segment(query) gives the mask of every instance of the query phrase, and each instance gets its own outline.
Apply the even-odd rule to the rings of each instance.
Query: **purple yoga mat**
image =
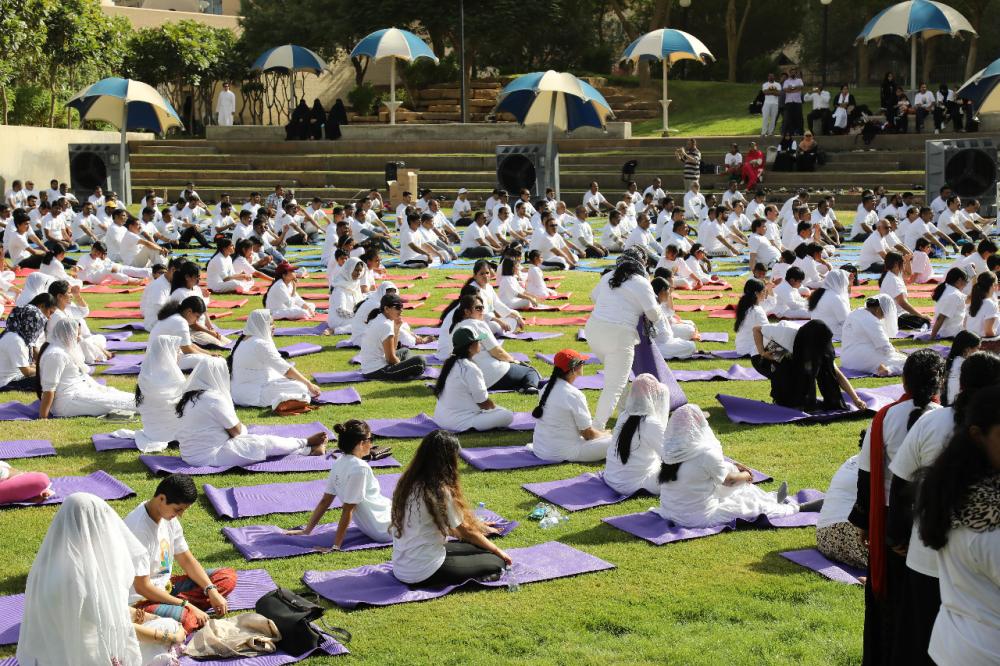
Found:
[[[266,434],[293,437],[307,437],[320,430],[325,431],[332,442],[336,439],[334,433],[318,421],[307,423],[264,425],[248,425],[248,432],[252,434]],[[92,435],[92,441],[96,450],[100,452],[112,450],[119,450],[136,449],[135,439],[114,437],[109,433]]]
[[[843,563],[832,561],[816,549],[806,549],[802,550],[782,552],[778,554],[788,560],[813,571],[833,581],[848,584],[862,585],[860,578],[867,575],[866,571]]]
[[[431,417],[422,412],[414,417],[402,419],[397,418],[383,419],[368,419],[367,422],[373,434],[383,437],[392,438],[420,438],[440,428]],[[515,412],[513,421],[505,430],[513,430],[522,431],[534,429],[535,419],[527,412]]]
[[[728,416],[733,423],[764,424],[826,422],[858,414],[859,410],[849,403],[846,410],[827,412],[818,412],[811,414],[792,408],[784,407],[760,401],[721,394],[716,396]],[[870,389],[857,389],[858,396],[867,403],[869,410],[875,411],[898,400],[903,392],[902,385],[896,384]]]
[[[496,447],[462,448],[459,453],[460,457],[477,470],[484,471],[494,471],[527,468],[553,465],[562,463],[545,461],[539,458],[526,446],[498,446]]]
[[[510,333],[504,333],[497,337],[523,341],[537,341],[558,338],[563,334],[561,333],[539,332],[530,331],[532,332]]]
[[[729,339],[729,333],[725,332],[701,332],[700,337],[702,342],[728,343]]]
[[[131,488],[112,476],[103,471],[98,471],[86,476],[55,477],[51,479],[51,488],[55,494],[41,503],[25,502],[17,502],[0,505],[0,507],[26,507],[61,504],[71,494],[79,492],[89,493],[105,500],[117,500],[136,494]]]
[[[361,403],[361,397],[353,387],[347,387],[349,388],[339,389],[321,392],[321,394],[312,398],[312,404],[317,405],[337,405],[356,404]]]
[[[427,600],[442,597],[460,588],[469,587],[505,588],[511,581],[524,584],[612,569],[615,565],[559,542],[548,542],[529,547],[507,550],[514,563],[510,571],[494,581],[480,581],[470,580],[460,584],[425,588],[415,588],[401,582],[393,576],[391,564],[371,565],[340,571],[306,571],[303,576],[304,583],[316,593],[344,609],[352,609],[362,605],[381,606]]]
[[[0,442],[0,460],[5,460],[29,458],[56,455],[56,452],[50,440],[14,440]]]
[[[140,342],[124,341],[108,340],[106,345],[107,351],[120,352],[144,351],[147,349],[147,345],[146,341]]]
[[[278,348],[279,354],[285,358],[293,358],[321,352],[324,347],[311,343],[297,343]]]
[[[734,364],[727,369],[697,370],[672,370],[675,380],[682,382],[689,381],[756,381],[767,379],[755,370],[738,364]]]
[[[313,381],[318,384],[351,383],[358,383],[372,381],[367,378],[359,371],[340,371],[336,372],[318,372],[313,374]],[[440,373],[440,369],[433,367],[427,367],[424,373],[417,379],[437,379]]]
[[[603,473],[590,472],[568,479],[544,482],[521,484],[524,489],[546,501],[572,512],[607,505],[619,503],[632,497],[651,496],[643,490],[632,495],[625,495],[614,490],[603,481]],[[761,483],[773,480],[769,475],[752,469],[753,483]]]
[[[327,324],[324,322],[315,326],[295,327],[286,327],[276,328],[273,335],[276,336],[316,336],[323,335],[327,328]]]
[[[604,523],[657,545],[699,538],[737,529],[760,529],[815,526],[819,517],[819,512],[799,513],[784,517],[770,519],[762,515],[751,521],[737,519],[717,526],[701,528],[686,528],[675,525],[650,510],[644,512],[602,519]],[[823,493],[815,490],[802,490],[794,496],[800,502],[812,501],[823,497]]]
[[[117,332],[110,332],[102,334],[106,340],[119,342],[124,341],[131,337],[133,335],[132,331],[119,331]]]
[[[102,327],[102,330],[119,331],[129,331],[146,332],[145,325],[141,322],[132,322],[129,322],[117,324],[110,324]]]
[[[206,475],[219,474],[238,468],[250,472],[260,472],[281,473],[330,471],[334,460],[329,454],[325,456],[312,456],[294,455],[272,458],[265,461],[246,465],[225,467],[187,465],[180,457],[140,455],[139,460],[155,474],[168,474],[181,473],[191,475]],[[371,467],[398,467],[402,465],[392,456],[371,463]]]
[[[202,660],[184,656],[179,659],[180,666],[283,666],[301,661],[312,655],[323,654],[330,656],[349,654],[348,649],[313,625],[324,637],[324,642],[317,647],[297,656],[292,656],[279,649],[275,653],[253,657],[213,660]]]
[[[324,492],[326,485],[326,478],[312,481],[265,484],[224,488],[218,488],[206,483],[203,487],[205,495],[219,516],[227,518],[244,518],[279,513],[293,513],[313,510]],[[382,495],[391,497],[401,474],[376,475]],[[337,496],[330,508],[342,507],[342,500]]]
[[[222,533],[248,561],[297,556],[330,551],[338,525],[336,521],[318,525],[309,536],[286,536],[284,528],[268,525],[261,525],[238,528],[223,527]],[[340,551],[348,551],[383,548],[391,546],[391,542],[377,542],[366,535],[352,522],[346,533]],[[493,523],[500,532],[499,536],[506,536],[520,523],[509,521],[490,511],[484,511],[480,514],[483,520]]]
[[[0,645],[9,645],[17,643],[24,612],[24,601],[25,595],[23,593],[7,596],[0,596]]]
[[[643,373],[650,373],[669,389],[671,411],[675,410],[689,402],[683,390],[677,382],[659,350],[647,335],[647,324],[644,314],[640,319],[637,327],[640,339],[639,343],[635,345],[635,351],[631,371],[636,376]]]
[[[36,420],[38,417],[40,403],[37,400],[29,404],[27,404],[15,401],[0,403],[0,421],[11,421]]]
[[[351,343],[350,339],[339,340],[335,345],[335,348],[340,349],[350,348],[353,349],[359,349],[358,345]]]
[[[423,326],[413,329],[412,332],[414,335],[427,336],[431,336],[438,337],[440,334],[440,327]]]

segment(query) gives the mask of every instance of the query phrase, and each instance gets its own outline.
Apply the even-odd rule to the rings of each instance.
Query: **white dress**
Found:
[[[231,389],[233,402],[238,405],[244,406],[276,408],[281,403],[290,400],[296,400],[309,403],[312,397],[303,383],[284,376],[294,365],[282,357],[272,341],[254,337],[246,337],[233,352]]]
[[[84,355],[85,363],[94,363],[108,358],[107,340],[103,335],[91,333],[86,321],[86,317],[89,313],[89,308],[70,303],[65,310],[55,309],[50,317],[46,328],[48,337],[50,337],[55,325],[60,319],[67,318],[76,320],[80,327],[81,336],[79,343]]]
[[[592,426],[593,422],[586,399],[581,391],[565,380],[555,380],[556,384],[551,389],[541,418],[537,420],[532,442],[529,447],[537,457],[543,460],[555,462],[571,461],[580,462],[590,462],[602,460],[605,456],[607,447],[611,439],[610,435],[586,441],[579,433]]]
[[[836,339],[841,339],[845,320],[850,312],[849,302],[828,290],[820,297],[814,309],[810,311],[812,320],[822,321],[831,331]]]
[[[315,313],[315,309],[297,294],[293,292],[291,287],[279,278],[267,293],[265,301],[265,308],[269,309],[274,319],[289,320],[299,320],[311,318]]]
[[[481,369],[473,362],[464,358],[456,361],[449,374],[443,390],[437,401],[433,416],[434,420],[441,428],[456,432],[471,430],[487,431],[506,427],[513,421],[513,413],[509,410],[497,407],[493,409],[485,410],[478,405],[488,399],[487,387]]]
[[[604,480],[607,485],[621,494],[631,495],[642,489],[656,495],[659,490],[658,477],[660,473],[663,435],[666,424],[662,422],[654,415],[648,415],[643,418],[630,443],[630,452],[627,463],[622,463],[618,453],[618,440],[622,427],[629,416],[627,412],[620,415],[607,448],[604,476]]]
[[[51,411],[52,415],[58,417],[91,416],[102,416],[113,410],[135,411],[136,407],[133,395],[112,387],[99,384],[87,374],[82,366],[62,347],[51,346],[46,351],[40,363],[41,369],[41,391],[55,391],[55,396]]]
[[[884,365],[891,374],[900,374],[906,359],[905,355],[894,349],[879,319],[865,308],[861,307],[851,312],[845,320],[842,333],[841,367],[874,374],[880,365]]]

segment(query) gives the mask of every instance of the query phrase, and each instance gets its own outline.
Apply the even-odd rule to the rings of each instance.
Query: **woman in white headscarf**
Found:
[[[799,505],[786,502],[785,497],[763,491],[752,484],[752,475],[749,469],[726,460],[719,442],[698,405],[686,404],[673,413],[667,426],[663,442],[663,466],[660,473],[660,506],[652,510],[666,520],[687,528],[710,527],[726,523],[737,518],[752,520],[763,514],[771,518],[791,515],[800,511]],[[819,511],[820,502],[801,507],[801,510]]]
[[[107,350],[107,339],[102,335],[92,333],[86,322],[86,318],[90,311],[87,304],[80,294],[79,287],[75,288],[65,280],[56,280],[48,288],[50,294],[54,300],[55,308],[50,316],[46,328],[49,338],[56,323],[62,319],[69,318],[76,320],[80,327],[80,344],[86,363],[95,363],[108,360],[113,354]]]
[[[281,356],[272,337],[274,325],[270,312],[264,308],[250,312],[243,334],[237,341],[228,358],[232,378],[231,387],[233,402],[241,406],[269,407],[278,412],[279,406],[290,401],[299,406],[308,405],[313,397],[321,392],[318,386],[311,382],[288,361]]]
[[[136,411],[134,395],[112,387],[99,384],[87,374],[87,369],[79,343],[80,331],[79,323],[75,319],[65,318],[57,322],[39,356],[38,373],[40,380],[40,418],[84,416],[103,416],[112,411]]]
[[[148,616],[128,607],[129,590],[137,571],[142,569],[149,555],[112,508],[104,501],[88,493],[75,493],[68,497],[54,517],[28,575],[24,611],[17,648],[17,662],[23,666],[89,666],[170,664],[163,654],[169,644],[183,643],[185,636],[175,620],[160,617],[139,627]]]
[[[893,347],[890,341],[898,332],[898,322],[896,308],[893,298],[886,294],[881,294],[876,298],[868,298],[864,307],[859,308],[850,313],[845,321],[842,334],[841,367],[880,376],[900,375],[907,357]]]
[[[179,367],[181,337],[164,335],[150,341],[138,378],[135,399],[143,426],[141,430],[121,429],[112,434],[121,437],[134,439],[140,452],[147,454],[161,451],[167,448],[169,442],[174,440],[177,424],[176,405],[185,390],[187,380]]]
[[[808,300],[808,306],[812,320],[819,320],[826,324],[836,338],[841,339],[844,322],[851,311],[849,299],[849,274],[840,269],[831,269],[825,277],[821,287],[813,291]]]
[[[23,306],[27,305],[38,295],[42,293],[46,293],[50,284],[55,281],[55,278],[49,275],[37,271],[27,276],[24,287],[15,300],[15,306]]]
[[[397,294],[399,289],[390,281],[382,281],[374,292],[369,293],[357,308],[351,320],[351,336],[350,341],[351,345],[359,347],[365,330],[368,316],[371,312],[379,308],[382,297],[389,293]],[[406,341],[401,339],[402,344],[407,345]]]
[[[190,465],[228,467],[260,462],[270,457],[294,454],[305,455],[323,455],[326,450],[327,435],[322,430],[307,439],[255,434],[250,434],[237,416],[230,393],[230,378],[225,364],[209,359],[199,361],[190,375],[187,388],[176,407],[176,413],[179,418],[176,433],[182,459]]]
[[[335,333],[348,333],[355,317],[355,308],[364,298],[361,286],[364,273],[366,269],[364,263],[360,258],[355,257],[347,260],[344,265],[334,278],[331,287],[327,323],[328,329]]]
[[[663,434],[667,425],[670,405],[669,389],[651,374],[643,373],[635,378],[624,401],[624,408],[620,414],[612,434],[612,440],[607,449],[604,482],[621,494],[631,495],[641,490],[654,494],[658,494]]]

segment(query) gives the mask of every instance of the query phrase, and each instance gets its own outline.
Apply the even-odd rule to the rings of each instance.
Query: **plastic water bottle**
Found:
[[[553,527],[558,524],[558,518],[551,515],[547,515],[540,521],[539,525],[541,529],[548,529]]]
[[[548,514],[550,507],[544,503],[539,502],[532,510],[529,514],[529,519],[534,520],[541,520]]]
[[[504,575],[507,581],[507,592],[516,592],[520,591],[520,585],[514,576],[513,573],[512,567],[509,565],[505,567]]]
[[[481,521],[487,521],[488,513],[485,502],[480,501],[474,511],[474,515]]]

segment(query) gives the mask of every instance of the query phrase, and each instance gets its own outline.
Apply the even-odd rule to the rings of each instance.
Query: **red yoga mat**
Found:
[[[584,317],[532,317],[525,320],[528,326],[561,326],[582,325],[586,324],[588,318]]]

